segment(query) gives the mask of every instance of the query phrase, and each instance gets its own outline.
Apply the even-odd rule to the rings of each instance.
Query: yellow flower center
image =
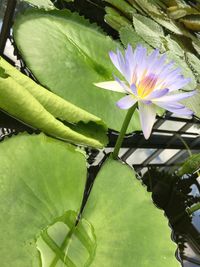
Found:
[[[152,92],[155,88],[155,86],[157,82],[157,76],[153,74],[151,74],[145,77],[138,83],[137,88],[137,92],[139,97],[143,99],[144,98]]]

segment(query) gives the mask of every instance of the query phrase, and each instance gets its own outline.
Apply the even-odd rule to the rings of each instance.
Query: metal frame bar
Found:
[[[17,0],[8,0],[7,3],[7,5],[4,17],[1,31],[0,36],[0,55],[4,55],[3,54],[5,47],[7,39],[9,35],[15,10],[17,2]]]

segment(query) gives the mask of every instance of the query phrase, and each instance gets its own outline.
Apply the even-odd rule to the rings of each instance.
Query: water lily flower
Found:
[[[160,55],[158,49],[155,49],[149,56],[145,48],[139,44],[133,52],[132,46],[128,45],[124,57],[118,49],[116,53],[110,51],[109,55],[112,62],[118,70],[123,76],[125,80],[123,81],[116,77],[114,81],[108,81],[94,84],[97,86],[105,89],[128,94],[122,97],[117,103],[117,106],[122,109],[129,109],[138,102],[138,106],[141,125],[145,138],[148,139],[151,133],[153,125],[156,119],[156,105],[168,111],[182,115],[186,115],[190,116],[194,113],[179,102],[179,101],[194,95],[196,91],[177,93],[173,92],[182,88],[190,82],[190,78],[185,78],[181,73],[181,68],[174,68],[174,62],[166,63],[166,54]]]

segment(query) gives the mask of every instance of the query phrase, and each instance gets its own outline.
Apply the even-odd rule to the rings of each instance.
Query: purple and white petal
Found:
[[[123,91],[130,94],[132,92],[130,88],[126,85],[124,81],[122,81],[117,77],[114,75],[114,77],[117,83],[119,83],[119,85],[125,90]]]
[[[147,105],[139,101],[139,111],[140,119],[142,130],[144,134],[145,139],[148,139],[151,133],[154,122],[155,124],[156,116],[156,110],[154,105],[153,104]]]
[[[124,109],[128,109],[134,105],[137,101],[137,99],[135,99],[130,95],[128,95],[122,98],[116,103],[119,108]]]
[[[121,70],[122,74],[125,74],[125,69],[126,69],[124,56],[122,55],[121,51],[117,50],[117,54],[119,67]]]
[[[104,89],[108,90],[122,93],[126,93],[125,89],[116,81],[105,81],[107,82],[94,83],[94,85],[103,89]]]
[[[151,54],[147,57],[147,63],[149,67],[152,63],[156,62],[155,61],[155,59],[156,61],[159,54],[159,49],[154,49],[156,50],[153,50]]]
[[[159,55],[159,49],[155,49],[147,58],[147,65],[146,63],[147,67],[147,75],[153,71],[153,67],[155,63],[156,62]]]
[[[143,46],[138,46],[137,49],[137,55],[136,53],[137,58],[135,59],[136,61],[136,74],[139,81],[141,79],[143,75],[146,70],[147,66],[147,52],[146,48],[142,47]]]
[[[191,79],[189,78],[185,78],[181,75],[180,75],[175,78],[177,79],[172,79],[170,83],[169,84],[170,91],[172,91],[180,89],[184,87],[189,83],[191,82]]]
[[[136,96],[137,96],[137,88],[135,84],[131,84],[130,88],[132,93]]]
[[[163,96],[158,99],[153,100],[155,101],[155,105],[156,103],[156,101],[163,102],[177,102],[179,101],[195,95],[198,92],[196,91],[190,91],[192,92],[187,92],[178,94],[168,95]]]
[[[193,115],[193,112],[189,109],[185,107],[185,106],[181,104],[176,102],[172,102],[168,103],[162,102],[157,101],[156,104],[157,105],[164,109],[176,114],[189,116]]]
[[[156,90],[149,94],[147,98],[146,96],[146,99],[151,100],[153,100],[159,98],[159,99],[166,95],[169,91],[169,89],[167,88],[163,88],[165,89]]]
[[[169,63],[163,65],[163,66],[158,73],[159,76],[162,77],[166,77],[167,74],[173,70],[171,69],[175,69],[173,68],[174,66],[174,61],[170,61]]]
[[[128,45],[126,51],[125,49],[125,54],[126,70],[127,71],[126,75],[128,83],[131,84],[132,78],[133,68],[134,60],[134,56],[132,46],[129,44]]]
[[[138,100],[139,104],[139,111],[141,124],[145,138],[148,139],[155,121],[156,113],[156,105],[174,113],[182,115],[192,115],[193,112],[178,101],[194,96],[195,92],[190,92],[171,94],[171,92],[181,89],[190,82],[190,79],[186,78],[182,75],[182,69],[175,67],[174,61],[166,62],[166,54],[159,55],[159,50],[155,49],[149,56],[145,47],[138,45],[134,51],[130,45],[128,45],[124,56],[118,49],[116,53],[110,51],[110,57],[113,63],[125,78],[125,82],[115,77],[115,82],[109,83],[109,82],[94,84],[100,87],[110,90],[129,94],[118,100],[117,105],[122,109],[128,109],[134,105]]]
[[[120,66],[118,61],[118,57],[117,54],[112,51],[110,51],[109,54],[111,60],[114,66],[121,72]]]
[[[117,51],[116,55],[115,53],[111,51],[109,54],[110,57],[112,62],[119,71],[125,78],[128,82],[131,80],[131,70],[129,66],[129,62],[126,60],[126,56],[125,59],[121,52],[122,51],[118,50]]]
[[[148,73],[155,73],[153,74],[157,75],[163,67],[164,63],[166,59],[166,55],[165,54],[163,55],[159,58],[157,54],[157,56],[151,63],[147,65]]]
[[[164,72],[162,72],[159,76],[160,80],[164,80],[167,85],[169,83],[170,85],[172,81],[176,81],[177,78],[181,76],[181,70],[182,72],[181,68],[175,68],[177,69],[167,70]]]
[[[155,74],[159,73],[159,72],[163,67],[164,64],[166,60],[166,54],[164,54],[159,58],[158,59],[155,63],[154,69],[151,70],[154,71]]]

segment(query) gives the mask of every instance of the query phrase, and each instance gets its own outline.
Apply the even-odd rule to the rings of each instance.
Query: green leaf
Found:
[[[132,19],[133,14],[136,13],[136,10],[128,3],[122,0],[106,0],[104,1],[112,5],[124,14],[127,18]]]
[[[200,118],[200,88],[198,85],[196,89],[197,91],[197,93],[193,96],[189,98],[182,101],[184,105],[191,109],[194,113],[196,116]]]
[[[116,15],[118,16],[111,14],[106,14],[104,17],[105,22],[111,27],[117,31],[118,31],[123,27],[127,27],[125,26],[131,25],[131,22],[130,22],[125,18],[122,16]]]
[[[96,239],[94,229],[89,222],[82,218],[79,222],[78,227],[75,226],[75,222],[77,218],[77,213],[73,211],[67,211],[62,217],[56,218],[54,222],[44,229],[42,230],[40,235],[37,239],[37,249],[39,250],[42,264],[42,266],[50,267],[57,266],[63,267],[65,266],[76,267],[89,266],[93,260],[95,252],[96,246]]]
[[[178,174],[179,176],[183,176],[185,174],[191,174],[198,170],[200,166],[200,154],[195,154],[191,155],[183,164],[182,167],[178,170]]]
[[[14,27],[14,37],[20,51],[28,66],[40,82],[40,83],[68,101],[101,118],[105,121],[109,128],[119,131],[125,116],[126,112],[118,109],[115,104],[121,96],[121,94],[101,89],[94,86],[93,83],[109,80],[113,80],[113,73],[118,76],[119,74],[111,62],[108,55],[109,51],[120,47],[120,45],[97,30],[86,21],[76,14],[73,14],[68,11],[58,11],[44,12],[39,10],[27,11],[16,20]],[[132,124],[129,128],[128,132],[138,129]]]
[[[184,31],[182,30],[184,29],[180,29],[176,23],[171,19],[167,16],[167,14],[162,11],[159,7],[154,4],[154,2],[147,0],[135,0],[146,13],[153,19],[162,26],[171,32],[180,35],[184,35],[182,34],[186,32]]]
[[[161,40],[164,46],[166,51],[173,51],[173,53],[177,56],[181,58],[184,58],[185,51],[181,47],[175,40],[174,41],[170,35],[166,35],[168,36],[163,37]]]
[[[31,79],[19,71],[2,58],[0,58],[0,67],[11,77],[32,94],[45,108],[47,110],[57,118],[64,120],[71,123],[77,123],[81,121],[87,123],[91,121],[106,127],[102,120],[99,118],[79,108],[54,94],[48,90],[36,83]]]
[[[110,159],[104,164],[94,183],[92,190],[82,215],[77,226],[77,216],[81,203],[84,188],[86,173],[86,164],[85,157],[72,146],[41,134],[37,136],[22,135],[14,137],[1,143],[0,156],[1,165],[0,170],[0,185],[1,215],[0,219],[1,235],[1,245],[0,254],[2,267],[11,267],[68,266],[72,267],[93,266],[97,267],[108,266],[137,266],[174,267],[180,266],[174,255],[176,247],[170,237],[170,230],[163,212],[155,208],[149,195],[138,180],[134,176],[133,170],[121,163]]]
[[[174,267],[180,265],[176,259],[174,254],[176,246],[172,241],[170,237],[170,229],[162,212],[155,208],[150,199],[149,195],[142,186],[133,176],[133,171],[128,167],[116,161],[109,159],[103,166],[95,181],[81,218],[76,228],[73,228],[73,224],[69,225],[69,219],[65,219],[64,223],[68,225],[72,229],[70,237],[70,243],[61,246],[61,241],[56,250],[54,245],[59,238],[67,236],[63,224],[58,225],[58,221],[63,222],[62,218],[43,231],[39,239],[38,249],[40,251],[43,264],[48,262],[50,257],[48,251],[51,248],[54,252],[54,258],[60,259],[65,264],[60,266],[93,266],[97,267],[106,266],[116,266],[120,267],[127,266],[136,266],[140,267],[147,266],[163,267],[167,266]],[[113,180],[113,169],[117,174]],[[86,256],[90,256],[86,264]],[[148,221],[143,219],[148,217]],[[51,242],[48,241],[50,236]],[[68,265],[69,262],[74,264]],[[84,227],[87,223],[88,227]],[[48,238],[45,233],[48,233]]]
[[[162,28],[162,27],[151,19],[141,15],[138,15],[138,14],[133,16],[133,22],[135,30],[140,37],[144,39],[144,41],[151,45],[151,46],[155,48],[159,48],[162,53],[163,51],[164,53],[165,49],[161,41],[161,37],[165,36],[164,35]]]
[[[168,13],[170,18],[173,19],[178,19],[184,17],[186,14],[187,16],[187,10],[185,8],[181,8],[178,6],[171,6],[173,7],[169,7],[167,10]]]
[[[39,129],[48,134],[57,138],[63,139],[72,142],[97,147],[103,147],[101,142],[78,133],[66,126],[60,121],[55,119],[53,115],[48,112],[36,99],[33,95],[29,93],[26,89],[9,76],[5,78],[0,78],[0,108],[17,118],[26,123],[34,127]]]
[[[136,29],[136,31],[140,31],[141,35],[145,33],[145,31],[149,31],[149,35],[151,35],[151,34],[156,37],[157,36],[164,36],[164,34],[163,30],[161,26],[151,19],[147,17],[138,14],[134,14],[133,19],[134,25]],[[141,27],[142,29],[139,28]]]
[[[186,27],[190,30],[195,31],[200,31],[200,14],[196,15],[189,15],[185,17],[180,20],[185,26]]]
[[[148,13],[146,14],[157,15],[161,15],[161,11],[159,7],[156,4],[155,6],[155,2],[156,1],[152,2],[148,0],[135,0],[136,3],[146,12]]]
[[[129,44],[135,49],[136,48],[138,44],[140,44],[147,48],[150,52],[152,49],[144,40],[133,28],[132,26],[128,26],[126,27],[122,27],[119,32],[121,41],[125,47]]]
[[[198,83],[200,83],[200,61],[194,54],[187,52],[186,51],[185,57],[186,55],[186,60],[189,65],[193,71],[193,72],[195,75]]]
[[[191,35],[186,31],[177,25],[177,23],[167,17],[163,18],[163,16],[159,17],[155,17],[157,16],[153,17],[154,20],[170,32],[178,35],[184,35],[190,37]]]
[[[3,78],[7,78],[9,76],[6,72],[4,68],[0,67],[0,77]]]
[[[91,265],[95,267],[108,266],[117,266],[119,267],[130,266],[145,267],[143,266],[166,267],[171,267],[180,266],[175,257],[176,246],[171,239],[171,230],[165,217],[162,211],[157,209],[153,204],[150,195],[137,179],[134,176],[134,171],[127,166],[119,162],[109,159],[103,166],[95,181],[87,203],[83,213],[83,218],[90,222],[94,228],[97,245],[94,259]]]
[[[197,86],[197,83],[194,75],[192,71],[189,67],[185,60],[185,59],[182,58],[176,55],[177,54],[171,51],[167,51],[166,53],[168,58],[169,59],[173,60],[175,63],[174,67],[181,68],[182,70],[182,74],[187,78],[191,78],[191,80],[189,84],[184,87],[184,90],[195,90]],[[190,100],[192,98],[189,98],[189,102]]]
[[[195,50],[197,51],[198,55],[200,55],[200,44],[199,40],[196,40],[192,42],[192,44]]]
[[[81,153],[76,151],[74,147],[65,143],[45,136],[42,134],[38,136],[22,135],[3,141],[0,145],[0,159],[1,163],[0,170],[0,182],[1,186],[0,191],[1,215],[0,219],[1,237],[0,249],[1,263],[1,267],[26,267],[28,266],[37,267],[41,266],[39,254],[36,247],[36,240],[40,235],[41,231],[54,222],[56,218],[59,218],[65,214],[67,210],[72,210],[66,214],[73,214],[79,211],[82,199],[86,177],[86,165],[85,156]],[[75,225],[75,216],[69,221]],[[65,216],[67,221],[69,220],[69,216]]]
[[[36,7],[41,8],[47,10],[51,10],[55,9],[55,7],[51,1],[49,0],[19,0],[22,2],[26,2]]]

